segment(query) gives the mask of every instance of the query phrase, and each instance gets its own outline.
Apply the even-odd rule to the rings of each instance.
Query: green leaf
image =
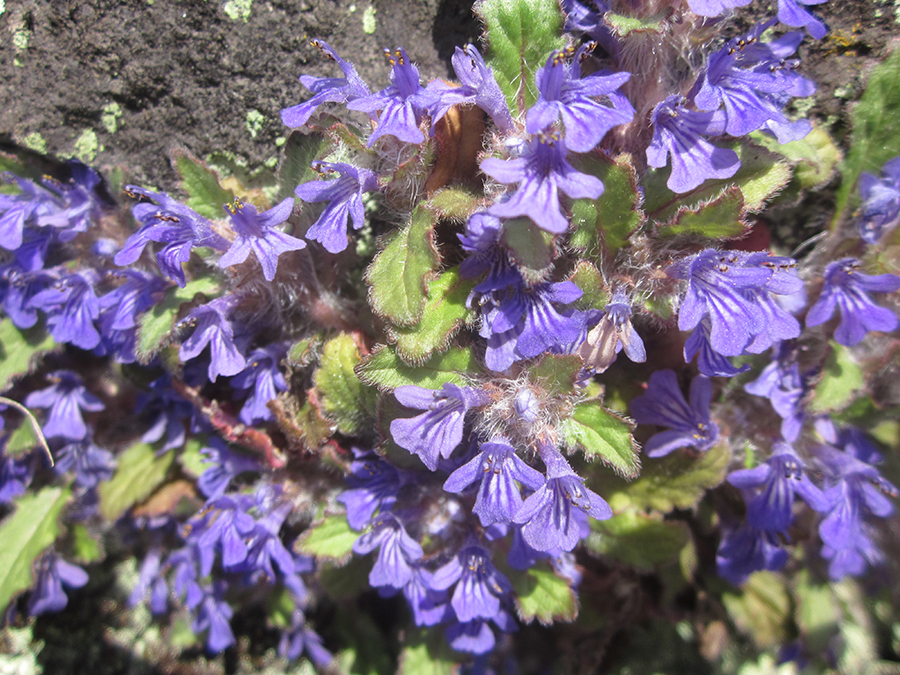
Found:
[[[0,577],[0,610],[5,610],[15,595],[34,586],[32,571],[34,562],[44,550],[53,544],[60,531],[60,513],[71,498],[71,492],[68,488],[46,487],[35,493],[27,493],[15,501],[15,511],[0,523]]]
[[[318,359],[324,341],[321,333],[317,333],[302,339],[292,345],[286,356],[286,360],[289,365],[297,367],[305,367],[315,363]]]
[[[562,438],[567,446],[580,446],[587,460],[600,459],[625,478],[635,478],[640,472],[641,466],[638,454],[639,449],[632,436],[633,423],[604,408],[597,402],[590,402],[577,403],[572,417],[564,420],[561,426]]]
[[[724,239],[740,237],[746,233],[749,227],[744,218],[744,200],[742,192],[738,187],[733,186],[726,189],[714,199],[691,208],[682,207],[669,222],[659,227],[657,232],[662,236],[671,236],[685,234],[701,236],[713,239]]]
[[[605,22],[619,38],[626,37],[632,33],[651,33],[662,34],[666,29],[667,12],[643,18],[622,15],[609,12],[602,17]]]
[[[629,237],[641,227],[646,218],[641,208],[642,198],[638,188],[637,175],[630,155],[624,154],[612,160],[591,156],[578,156],[577,160],[573,160],[580,171],[596,176],[604,182],[604,192],[598,200],[581,199],[574,202],[572,222],[574,227],[569,244],[576,249],[597,258],[601,250],[608,255],[613,255],[620,249],[627,245]]]
[[[186,441],[183,448],[178,454],[177,461],[183,472],[188,476],[196,479],[210,467],[209,463],[204,460],[201,450],[209,441],[204,437],[191,435]]]
[[[421,205],[413,213],[409,224],[389,236],[386,243],[367,270],[366,279],[369,284],[369,301],[374,311],[399,326],[413,326],[421,320],[426,299],[426,285],[428,279],[437,267],[439,259],[433,240],[433,215]]]
[[[6,391],[16,379],[31,372],[34,368],[38,359],[45,353],[53,349],[57,346],[51,335],[42,327],[31,328],[23,331],[16,327],[9,318],[3,318],[0,322],[0,391]]]
[[[545,564],[539,564],[526,571],[510,570],[509,579],[514,589],[516,606],[520,619],[527,624],[537,619],[542,625],[551,625],[555,620],[572,621],[577,617],[578,611],[577,597],[568,581],[558,576]]]
[[[278,172],[278,200],[294,197],[294,189],[299,185],[312,180],[318,179],[318,175],[311,167],[311,163],[327,154],[331,146],[327,137],[322,133],[313,131],[309,132],[294,130],[289,136],[284,146],[283,157]]]
[[[739,629],[751,637],[754,643],[761,649],[771,648],[786,643],[790,636],[792,607],[790,595],[783,578],[776,574],[766,571],[752,573],[739,592],[725,593],[722,598],[725,607]]]
[[[442,631],[416,628],[406,632],[406,638],[399,659],[398,675],[454,675],[459,672],[461,665],[457,663],[458,658],[450,648]]]
[[[550,396],[564,396],[574,394],[576,390],[575,383],[580,372],[583,368],[583,360],[577,355],[556,355],[547,353],[543,355],[528,371],[528,379],[538,387],[543,388]]]
[[[351,335],[343,333],[326,342],[323,348],[320,366],[314,374],[314,383],[319,392],[319,406],[323,415],[334,423],[340,432],[349,435],[353,435],[368,427],[374,416],[376,391],[362,383],[356,375],[354,369],[360,360],[359,350]]]
[[[35,433],[33,426],[29,419],[23,419],[21,423],[16,427],[9,438],[3,451],[4,454],[11,457],[18,457],[41,445]]]
[[[759,211],[769,199],[789,183],[792,173],[790,167],[773,153],[752,143],[736,141],[732,143],[716,142],[719,147],[728,147],[736,151],[741,162],[741,166],[732,178],[723,180],[708,180],[691,192],[677,195],[669,190],[666,183],[670,172],[668,168],[646,171],[642,179],[645,197],[644,209],[650,218],[658,222],[667,222],[683,208],[691,209],[717,198],[731,185],[737,186],[743,194],[745,209],[750,212]]]
[[[770,151],[783,157],[791,164],[798,187],[802,189],[815,189],[823,186],[831,180],[842,157],[841,152],[826,131],[819,127],[814,126],[808,135],[802,139],[779,145],[776,138],[763,132],[754,132],[751,136],[752,140]]]
[[[607,520],[601,521],[590,519],[592,533],[586,542],[587,548],[595,553],[608,557],[638,568],[649,569],[659,564],[678,559],[680,553],[690,539],[690,531],[685,523],[678,521],[666,521],[658,514],[645,514],[627,510]]]
[[[514,117],[523,113],[537,101],[537,91],[534,79],[535,70],[544,65],[552,50],[564,48],[565,43],[561,35],[563,27],[563,16],[557,0],[483,0],[475,5],[475,10],[485,24],[485,32],[489,47],[487,62],[493,69],[496,80],[506,96],[509,107]]]
[[[828,583],[815,584],[808,570],[801,570],[795,578],[794,596],[796,600],[795,619],[805,645],[809,645],[812,654],[825,650],[838,629],[841,618],[838,601]]]
[[[423,363],[433,354],[447,348],[451,339],[465,323],[470,323],[474,318],[474,314],[466,305],[466,300],[474,284],[474,280],[460,278],[458,267],[453,267],[428,283],[428,296],[421,321],[413,327],[408,328],[398,327],[389,327],[389,334],[396,343],[396,354],[406,362],[415,365]]]
[[[650,461],[643,466],[641,478],[624,487],[621,491],[636,508],[642,509],[647,508],[663,513],[667,513],[677,508],[685,509],[693,507],[703,496],[707,490],[717,486],[723,481],[731,459],[730,449],[723,443],[695,457],[687,451],[678,451],[666,457]]]
[[[173,166],[181,178],[180,187],[189,195],[185,203],[199,214],[210,219],[221,219],[225,216],[224,205],[233,202],[235,198],[234,193],[221,187],[216,173],[207,167],[204,163],[183,150],[175,150],[173,154]]]
[[[81,524],[74,524],[71,528],[72,546],[73,556],[76,561],[82,564],[89,564],[103,558],[103,554],[99,540],[91,534],[85,525]]]
[[[865,387],[865,378],[861,367],[854,361],[851,350],[832,341],[831,350],[826,359],[821,376],[814,388],[812,399],[809,404],[809,412],[820,413],[838,411],[847,406]]]
[[[351,529],[345,514],[328,515],[301,535],[296,546],[301,553],[341,562],[345,562],[352,553],[352,547],[361,534]]]
[[[581,260],[576,265],[574,270],[569,278],[578,288],[582,290],[583,294],[574,304],[575,308],[580,310],[595,309],[603,310],[609,301],[609,294],[606,282],[595,265],[585,260]]]
[[[870,72],[865,92],[852,112],[852,129],[848,145],[849,151],[841,169],[842,179],[836,198],[835,216],[832,225],[832,229],[842,220],[849,205],[858,199],[857,184],[860,174],[864,171],[878,174],[886,161],[900,154],[900,49],[895,49],[884,62]]]
[[[530,218],[517,218],[504,222],[501,234],[501,242],[507,249],[511,257],[527,282],[544,280],[556,256],[556,249],[553,243],[555,237],[536,226]]]
[[[209,277],[202,277],[188,282],[183,288],[171,287],[166,292],[164,298],[141,316],[135,353],[140,363],[147,364],[164,345],[171,335],[181,307],[194,299],[198,293],[210,298],[222,291],[218,281]]]
[[[470,215],[483,206],[483,199],[463,188],[452,187],[441,189],[430,197],[427,203],[428,207],[432,209],[442,217],[461,222],[467,220]]]
[[[452,347],[446,351],[432,356],[419,366],[410,366],[398,356],[394,347],[381,345],[357,365],[356,372],[360,380],[367,384],[376,386],[383,391],[390,391],[401,385],[412,385],[432,389],[440,389],[445,382],[463,386],[469,382],[466,376],[473,376],[481,371],[471,349]]]
[[[107,521],[114,522],[130,508],[150,496],[157,487],[164,481],[175,456],[174,450],[158,456],[151,445],[139,442],[129,448],[118,456],[116,472],[110,480],[99,484],[100,512]]]

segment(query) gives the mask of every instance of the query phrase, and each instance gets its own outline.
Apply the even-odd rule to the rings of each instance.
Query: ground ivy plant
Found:
[[[277,652],[280,667],[351,673],[490,672],[897,672],[896,540],[890,537],[900,410],[897,316],[900,258],[900,148],[897,53],[873,73],[857,109],[846,160],[824,130],[796,115],[794,102],[816,94],[797,53],[805,39],[820,40],[828,29],[800,0],[778,0],[776,14],[740,33],[729,20],[747,0],[600,1],[480,0],[484,42],[457,47],[451,61],[457,80],[425,82],[401,45],[385,49],[391,81],[376,91],[328,43],[313,41],[334,70],[331,77],[300,76],[299,103],[281,112],[289,132],[276,184],[250,187],[220,176],[183,150],[172,155],[182,194],[170,195],[70,161],[54,176],[40,175],[24,156],[5,156],[0,198],[2,390],[0,593],[10,654],[25,630],[38,630],[100,592],[146,621],[184,664],[225,652],[219,666],[233,672]],[[838,183],[833,223],[794,252],[770,233],[771,207]]]

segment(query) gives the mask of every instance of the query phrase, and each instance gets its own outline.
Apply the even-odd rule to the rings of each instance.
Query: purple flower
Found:
[[[172,199],[167,194],[154,192],[133,186],[126,186],[125,191],[132,196],[142,196],[157,203],[140,202],[133,207],[133,215],[141,225],[140,229],[129,237],[121,251],[116,254],[114,261],[118,266],[129,266],[137,261],[147,244],[152,241],[165,244],[156,256],[159,267],[163,274],[183,287],[186,282],[181,265],[189,260],[192,247],[208,247],[221,251],[229,250],[231,243],[216,232],[210,222],[189,208]]]
[[[354,459],[350,466],[351,473],[348,479],[351,489],[346,490],[336,499],[346,505],[348,522],[353,529],[361,530],[379,509],[387,511],[392,507],[401,484],[400,474],[395,468],[372,452],[353,447]]]
[[[219,267],[224,269],[244,262],[252,252],[262,267],[264,278],[268,281],[273,281],[277,270],[278,258],[282,253],[304,249],[307,243],[277,229],[276,226],[286,222],[292,212],[294,203],[292,198],[287,198],[271,209],[260,214],[254,206],[236,198],[232,204],[228,204],[224,206],[230,216],[232,228],[236,234],[236,238],[226,253],[222,255],[218,262]]]
[[[140,437],[144,443],[154,443],[162,439],[164,434],[166,439],[159,451],[164,451],[183,446],[186,438],[184,420],[192,417],[194,413],[193,405],[174,391],[170,375],[166,374],[150,383],[148,392],[138,395],[137,413],[143,413],[152,418],[151,427]]]
[[[30,301],[30,306],[45,311],[51,333],[56,341],[69,343],[86,350],[94,349],[100,342],[100,334],[94,324],[100,315],[100,303],[94,291],[94,286],[98,281],[98,275],[93,269],[87,268],[60,278],[54,285],[35,294]]]
[[[362,198],[364,193],[378,191],[378,183],[376,174],[370,170],[343,163],[314,162],[312,167],[321,173],[328,172],[336,172],[340,176],[334,180],[311,181],[298,186],[295,190],[297,197],[306,202],[329,202],[317,220],[306,233],[306,239],[319,241],[329,253],[338,253],[346,249],[348,243],[347,228],[348,220],[352,219],[354,229],[359,230],[365,223],[364,207]]]
[[[28,456],[16,457],[5,455],[0,455],[0,503],[11,503],[14,498],[24,493],[32,481],[35,467],[33,458]]]
[[[411,564],[423,557],[422,547],[408,535],[399,520],[391,514],[380,514],[371,530],[362,535],[353,545],[354,552],[361,554],[369,553],[379,547],[378,557],[369,575],[369,583],[374,588],[383,587],[402,588],[412,579],[413,573]]]
[[[892,310],[876,305],[869,297],[869,293],[875,292],[884,293],[896,291],[900,286],[900,277],[892,274],[868,275],[858,271],[860,262],[850,257],[831,263],[825,268],[824,283],[819,299],[810,309],[806,318],[807,328],[823,324],[831,318],[836,308],[840,310],[840,322],[833,337],[840,345],[853,346],[860,342],[869,331],[891,332],[898,326],[898,318]]]
[[[319,78],[306,75],[300,76],[299,81],[314,95],[307,102],[281,110],[281,117],[284,124],[291,128],[303,127],[318,107],[327,102],[346,103],[369,95],[369,90],[352,65],[345,61],[324,41],[313,39],[310,44],[320,49],[325,57],[336,62],[345,76],[341,78]]]
[[[700,136],[705,135],[717,136],[724,133],[726,119],[724,111],[706,112],[691,111],[684,107],[684,98],[677,96],[670,96],[655,107],[652,114],[653,138],[646,152],[648,165],[658,168],[665,167],[671,155],[672,170],[666,185],[675,193],[686,193],[698,187],[707,179],[727,179],[734,175],[740,165],[737,154],[732,150],[716,147]]]
[[[744,365],[739,368],[733,365],[729,359],[714,350],[710,342],[710,334],[711,328],[709,318],[705,316],[696,327],[686,341],[684,347],[684,354],[685,362],[689,364],[696,354],[697,356],[697,366],[700,373],[712,377],[733,377],[750,369],[750,365]]]
[[[95,445],[89,438],[86,438],[66,445],[55,452],[55,462],[54,469],[59,474],[75,471],[75,482],[82,487],[89,489],[97,486],[97,484],[112,477],[117,463],[112,453]]]
[[[568,228],[569,223],[561,211],[559,191],[574,199],[584,198],[597,199],[603,192],[603,185],[599,178],[578,172],[566,159],[567,149],[566,143],[555,134],[541,134],[528,142],[520,157],[504,161],[493,157],[485,159],[480,165],[483,172],[503,184],[517,184],[517,189],[507,200],[494,204],[487,211],[494,216],[509,218],[527,216],[542,229],[555,234],[564,233]]]
[[[252,505],[251,501],[243,495],[233,497],[224,495],[209,500],[203,510],[193,517],[188,523],[189,541],[197,547],[199,568],[203,576],[208,576],[212,570],[216,550],[220,550],[223,566],[227,569],[234,568],[248,557],[248,538],[256,526],[256,520],[246,512]]]
[[[279,364],[286,354],[286,347],[278,343],[274,343],[255,350],[246,358],[250,365],[232,379],[232,386],[237,389],[250,390],[250,393],[240,412],[239,418],[248,425],[273,419],[273,414],[266,404],[276,398],[279,392],[287,390],[287,385],[279,369]]]
[[[646,393],[632,400],[630,407],[632,415],[639,424],[651,424],[669,427],[669,431],[660,432],[650,438],[643,449],[649,457],[662,457],[679,448],[693,447],[701,451],[709,450],[719,438],[719,427],[710,420],[710,405],[712,392],[711,381],[707,376],[699,375],[692,380],[690,388],[690,404],[686,401],[682,393],[675,373],[669,369],[653,372],[649,381]]]
[[[404,142],[411,143],[422,143],[426,138],[419,128],[422,117],[435,97],[435,93],[421,87],[418,69],[410,62],[404,48],[397,48],[393,53],[387,49],[383,50],[392,68],[391,73],[391,85],[380,91],[351,101],[348,105],[348,109],[362,111],[371,114],[380,111],[377,127],[370,136],[367,146],[371,147],[377,139],[384,135],[391,135]]]
[[[199,476],[197,484],[201,492],[208,498],[222,496],[233,478],[244,472],[260,470],[260,464],[255,458],[231,451],[229,447],[216,437],[210,439],[210,446],[202,447],[200,451],[203,456],[203,463],[212,465]]]
[[[805,417],[802,402],[806,389],[804,378],[800,371],[797,361],[798,353],[796,347],[788,343],[783,343],[775,347],[772,362],[765,367],[757,379],[746,384],[744,388],[748,393],[769,399],[774,409],[782,419],[781,432],[782,437],[789,442],[793,442],[799,437]]]
[[[451,605],[455,611],[457,620],[464,623],[478,618],[491,619],[499,613],[503,598],[512,592],[512,588],[508,580],[493,567],[489,552],[476,544],[467,546],[443,566],[435,571],[432,581],[432,587],[436,590],[447,590],[455,584],[455,588],[451,598]]]
[[[418,626],[433,626],[451,619],[453,614],[446,592],[437,590],[433,586],[433,574],[417,564],[412,566],[412,578],[403,588],[403,593],[413,613],[414,623]]]
[[[184,341],[179,351],[179,357],[182,362],[195,358],[209,345],[210,349],[210,363],[208,369],[209,380],[214,382],[219,375],[236,375],[246,368],[246,361],[234,342],[234,329],[228,317],[232,308],[237,304],[238,299],[233,296],[225,296],[196,308],[190,312],[180,325],[194,324],[195,328],[191,336]]]
[[[394,394],[398,401],[404,406],[427,411],[413,418],[392,420],[390,427],[391,435],[397,444],[412,453],[418,455],[428,469],[435,471],[440,457],[448,458],[462,440],[465,413],[471,408],[485,405],[491,401],[486,394],[478,389],[445,383],[440,391],[411,386],[402,386],[395,389]]]
[[[516,481],[536,491],[544,482],[544,477],[518,457],[512,447],[499,440],[495,442],[481,443],[480,448],[481,452],[468,462],[451,474],[444,484],[444,489],[453,493],[460,493],[475,481],[479,481],[479,488],[473,512],[478,516],[483,526],[487,527],[494,523],[511,523],[523,503]]]
[[[882,179],[868,172],[862,172],[859,179],[859,189],[861,201],[859,227],[860,235],[867,244],[876,244],[885,231],[894,227],[900,218],[900,157],[896,157],[887,162],[882,169]]]
[[[781,546],[776,533],[756,529],[751,525],[744,525],[738,529],[730,531],[723,537],[716,556],[718,575],[735,585],[741,585],[752,572],[763,570],[777,571],[784,567],[788,559],[788,554]]]
[[[710,323],[710,344],[715,351],[725,356],[740,355],[751,343],[751,338],[762,335],[752,344],[754,351],[762,351],[776,340],[798,336],[800,331],[799,323],[769,297],[771,293],[788,295],[802,291],[802,284],[793,269],[794,260],[761,254],[708,249],[676,262],[666,271],[671,277],[688,280],[688,286],[679,313],[679,330],[692,330],[707,316]]]
[[[554,447],[543,444],[540,449],[542,459],[547,469],[547,480],[536,492],[526,499],[513,519],[515,523],[523,525],[522,534],[526,543],[537,551],[549,551],[557,549],[570,552],[582,536],[581,525],[575,516],[576,510],[601,521],[612,517],[612,510],[603,499],[584,485],[584,479],[578,476]]]
[[[155,548],[148,552],[141,565],[138,581],[128,599],[129,606],[133,607],[145,601],[149,592],[150,599],[149,606],[151,613],[155,616],[164,614],[168,606],[168,590],[164,576],[164,570],[161,563],[161,549]]]
[[[75,589],[83,587],[89,579],[88,574],[81,568],[65,561],[51,551],[40,559],[36,571],[36,583],[28,603],[28,613],[34,617],[49,612],[59,612],[67,606],[68,600],[64,588]]]
[[[31,328],[37,323],[39,315],[37,309],[31,305],[31,299],[37,294],[56,281],[56,273],[34,272],[28,271],[15,261],[0,267],[0,298],[3,310],[17,328],[24,329]]]
[[[759,494],[755,495],[749,503],[747,511],[747,520],[752,527],[769,532],[787,532],[793,519],[793,504],[795,494],[799,495],[810,507],[817,511],[827,511],[828,502],[823,494],[809,479],[804,472],[803,462],[787,443],[780,443],[775,446],[774,454],[756,468],[733,471],[728,478],[728,482],[743,490],[762,488]]]
[[[44,435],[51,438],[56,437],[76,441],[87,437],[88,430],[80,411],[96,412],[106,408],[98,398],[87,392],[79,376],[71,371],[64,370],[50,373],[47,379],[53,384],[48,388],[30,393],[24,402],[27,408],[50,408],[49,416],[43,427]]]
[[[613,73],[603,71],[581,78],[581,64],[597,43],[586,43],[577,50],[573,47],[552,52],[543,68],[538,69],[535,79],[539,94],[537,102],[528,110],[526,118],[526,130],[530,135],[545,131],[561,117],[565,130],[565,144],[571,150],[577,152],[588,152],[595,147],[612,127],[630,122],[634,115],[634,109],[622,95],[611,97],[631,76],[627,72]],[[593,99],[602,96],[610,96],[613,108],[602,105]]]
[[[688,0],[688,5],[691,11],[698,15],[706,17],[714,17],[722,15],[737,7],[742,7],[748,5],[753,0]]]
[[[559,312],[553,307],[554,303],[569,304],[581,297],[582,292],[571,280],[557,283],[542,283],[529,287],[522,284],[482,298],[482,317],[481,336],[488,338],[485,362],[488,368],[500,372],[504,371],[517,360],[535,357],[552,348],[563,347],[582,342],[585,336],[584,316],[570,311]]]
[[[623,291],[617,289],[610,303],[605,306],[603,315],[598,324],[588,332],[586,340],[578,350],[586,365],[598,373],[604,372],[615,360],[616,355],[623,349],[630,360],[636,363],[646,362],[646,351],[642,340],[633,327],[631,320],[633,313],[631,303]]]
[[[821,39],[827,34],[827,26],[810,12],[803,7],[807,5],[814,5],[821,4],[827,0],[778,0],[778,8],[777,17],[780,22],[792,27],[805,27],[811,36],[815,39]]]
[[[227,602],[221,598],[225,588],[225,582],[218,582],[213,589],[207,590],[191,625],[192,630],[198,634],[208,630],[206,645],[209,652],[215,654],[224,650],[236,642],[235,637],[230,626],[230,620],[233,615],[233,611]]]
[[[490,68],[486,65],[480,52],[471,43],[462,48],[457,47],[450,61],[462,86],[454,87],[437,80],[432,81],[427,88],[437,93],[437,97],[431,108],[432,126],[432,134],[436,124],[452,106],[474,104],[489,114],[501,132],[505,134],[511,134],[515,127],[504,96]]]
[[[802,32],[789,33],[767,43],[760,43],[759,38],[773,22],[759,24],[748,34],[731,40],[721,49],[710,56],[706,70],[698,83],[699,88],[693,97],[693,102],[701,111],[716,111],[724,104],[725,120],[725,131],[732,136],[742,136],[761,128],[770,120],[780,124],[787,124],[791,121],[783,115],[781,103],[788,103],[780,94],[791,96],[808,96],[814,93],[815,85],[810,81],[794,73],[792,69],[799,61],[788,59],[796,50],[803,38]]]
[[[480,655],[489,653],[494,647],[496,643],[496,639],[487,619],[478,619],[464,623],[458,622],[450,625],[446,631],[446,637],[451,647],[458,651]],[[509,613],[502,609],[490,619],[504,632],[508,633],[517,630],[515,621]]]
[[[861,432],[852,428],[839,431],[838,444],[844,451],[826,445],[817,450],[817,458],[826,471],[826,485],[825,496],[828,502],[828,514],[819,526],[819,533],[824,545],[822,555],[831,560],[829,574],[835,581],[849,574],[857,575],[863,572],[869,563],[876,564],[883,556],[871,540],[868,527],[863,519],[865,514],[884,519],[893,513],[894,507],[888,497],[898,497],[897,487],[882,477],[876,466],[881,460],[881,456]]]
[[[291,624],[288,628],[284,629],[280,638],[278,648],[278,653],[281,657],[291,660],[299,658],[304,652],[317,668],[325,669],[334,657],[323,645],[321,637],[305,624],[305,616],[301,610],[295,609],[292,615]]]

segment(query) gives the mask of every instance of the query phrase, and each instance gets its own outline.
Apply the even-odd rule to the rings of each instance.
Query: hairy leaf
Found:
[[[428,279],[437,267],[439,260],[433,241],[433,215],[425,208],[421,206],[414,211],[408,224],[388,237],[387,242],[367,270],[366,277],[369,287],[369,300],[374,311],[398,326],[414,326],[422,319],[426,297],[426,286]]]
[[[13,598],[19,593],[33,586],[32,568],[35,561],[43,551],[53,544],[60,531],[60,513],[71,498],[71,492],[69,488],[46,487],[35,493],[27,493],[15,501],[15,511],[0,523],[0,577],[0,609],[5,610]]]
[[[810,412],[819,413],[838,411],[845,407],[865,388],[865,378],[861,367],[854,361],[851,350],[832,341],[831,350],[826,359],[821,376],[814,388],[812,399],[809,404]]]
[[[531,382],[546,390],[550,394],[556,396],[574,394],[576,390],[575,385],[578,375],[584,366],[580,357],[576,355],[557,355],[548,353],[543,355],[535,365],[529,369],[528,376]]]
[[[458,267],[453,267],[428,283],[428,296],[421,321],[412,328],[395,327],[389,328],[389,334],[396,343],[396,354],[406,362],[413,365],[422,363],[433,354],[447,348],[451,339],[463,325],[473,321],[474,313],[466,305],[466,300],[474,284],[474,280],[460,278]]]
[[[726,189],[715,199],[691,208],[681,208],[670,221],[658,228],[658,234],[665,236],[688,234],[714,239],[726,239],[739,237],[745,234],[749,227],[744,218],[744,198],[740,189],[733,186]]]
[[[783,157],[792,165],[797,187],[801,189],[814,189],[823,186],[831,180],[842,157],[841,152],[826,131],[819,127],[814,127],[805,138],[780,145],[773,136],[760,132],[754,132],[751,136],[754,142]]]
[[[641,477],[620,490],[636,508],[647,508],[666,513],[678,508],[691,508],[701,499],[707,490],[717,486],[723,481],[731,459],[730,449],[724,444],[720,444],[696,457],[685,451],[678,451],[666,457],[653,460],[644,465]]]
[[[22,376],[32,372],[36,361],[45,353],[57,347],[52,337],[42,326],[37,326],[30,329],[21,330],[15,326],[9,318],[3,318],[0,322],[0,392],[7,390],[15,380]]]
[[[641,468],[637,445],[632,436],[633,422],[603,408],[598,402],[589,402],[578,403],[571,418],[565,420],[561,426],[562,437],[567,445],[581,447],[588,461],[598,458],[625,478],[633,478],[639,474]]]
[[[753,573],[744,584],[739,592],[725,593],[722,599],[729,614],[739,629],[748,635],[760,649],[771,648],[785,643],[790,633],[791,625],[791,599],[783,577],[765,570]]]
[[[347,560],[352,553],[352,546],[361,534],[352,530],[344,514],[326,516],[308,529],[300,538],[296,546],[299,551],[304,554],[343,562]]]
[[[183,288],[171,287],[167,290],[162,301],[150,308],[141,316],[135,353],[140,363],[147,364],[164,345],[171,335],[181,308],[184,304],[192,301],[198,293],[210,298],[221,293],[221,285],[216,279],[209,277],[202,277],[188,282]]]
[[[590,520],[592,533],[586,542],[587,548],[595,553],[612,558],[631,566],[648,569],[662,563],[677,559],[681,551],[690,539],[690,533],[686,524],[679,521],[666,521],[658,514],[649,515],[627,510],[605,521]]]
[[[515,218],[505,222],[501,234],[501,241],[508,251],[523,277],[528,281],[540,281],[544,279],[557,254],[553,236],[541,229],[529,218]]]
[[[439,389],[444,383],[452,383],[462,386],[468,383],[466,376],[477,374],[480,370],[471,349],[452,347],[446,351],[433,355],[420,365],[412,367],[399,357],[394,347],[381,345],[357,365],[356,370],[357,375],[364,383],[378,387],[381,391],[388,391],[403,385],[412,385],[432,389]]]
[[[563,17],[557,0],[482,0],[475,6],[475,10],[484,22],[489,49],[486,60],[493,69],[497,81],[504,93],[513,116],[523,113],[537,101],[537,90],[534,79],[535,70],[544,65],[551,51],[562,48],[565,43],[561,35],[563,27]]]
[[[454,675],[459,672],[461,666],[458,662],[458,658],[448,645],[445,636],[439,631],[417,628],[407,632],[402,651],[399,658],[399,664],[398,675]]]
[[[572,304],[578,310],[596,309],[603,310],[609,301],[609,294],[606,282],[597,268],[593,263],[581,259],[576,265],[574,270],[569,278],[583,293],[581,297]]]
[[[318,175],[311,167],[311,163],[325,155],[331,147],[326,136],[320,132],[292,131],[285,144],[283,158],[279,167],[278,174],[279,187],[278,198],[282,200],[294,196],[294,191],[299,184],[318,179]]]
[[[463,188],[452,187],[439,190],[428,199],[428,206],[435,211],[442,217],[461,222],[467,220],[470,215],[483,206],[483,199]]]
[[[549,625],[558,620],[572,621],[577,617],[578,611],[577,597],[567,580],[560,577],[545,564],[538,564],[526,571],[511,570],[509,577],[515,593],[515,602],[520,619],[527,624],[537,619],[542,625]]]
[[[151,445],[139,442],[129,448],[118,456],[116,472],[110,480],[99,485],[100,511],[106,520],[114,522],[130,508],[150,496],[157,487],[164,481],[175,456],[175,452],[171,450],[158,457]]]
[[[221,219],[225,216],[224,205],[233,202],[235,197],[233,192],[222,187],[219,182],[216,172],[208,168],[204,163],[183,150],[175,150],[173,154],[173,165],[181,179],[180,186],[187,193],[188,197],[185,204],[204,217],[212,219]]]
[[[637,175],[630,155],[623,154],[613,161],[602,157],[579,156],[573,163],[580,171],[596,176],[604,182],[604,192],[598,200],[576,199],[572,209],[573,214],[572,221],[574,227],[569,243],[577,250],[598,259],[602,251],[608,255],[613,255],[627,244],[629,237],[640,228],[646,219],[641,207],[643,201],[638,188]]]
[[[836,196],[835,216],[831,228],[836,227],[843,218],[848,207],[858,201],[857,182],[861,173],[867,171],[877,175],[886,161],[900,154],[900,49],[895,49],[886,60],[871,71],[865,91],[852,113],[852,129],[848,145],[849,149],[846,159],[841,167],[842,181]]]
[[[362,383],[356,375],[354,369],[360,360],[359,350],[351,335],[344,333],[333,338],[324,345],[320,366],[315,372],[314,382],[319,393],[319,407],[324,416],[335,423],[339,431],[348,435],[353,435],[365,428],[374,418],[376,391]]]

